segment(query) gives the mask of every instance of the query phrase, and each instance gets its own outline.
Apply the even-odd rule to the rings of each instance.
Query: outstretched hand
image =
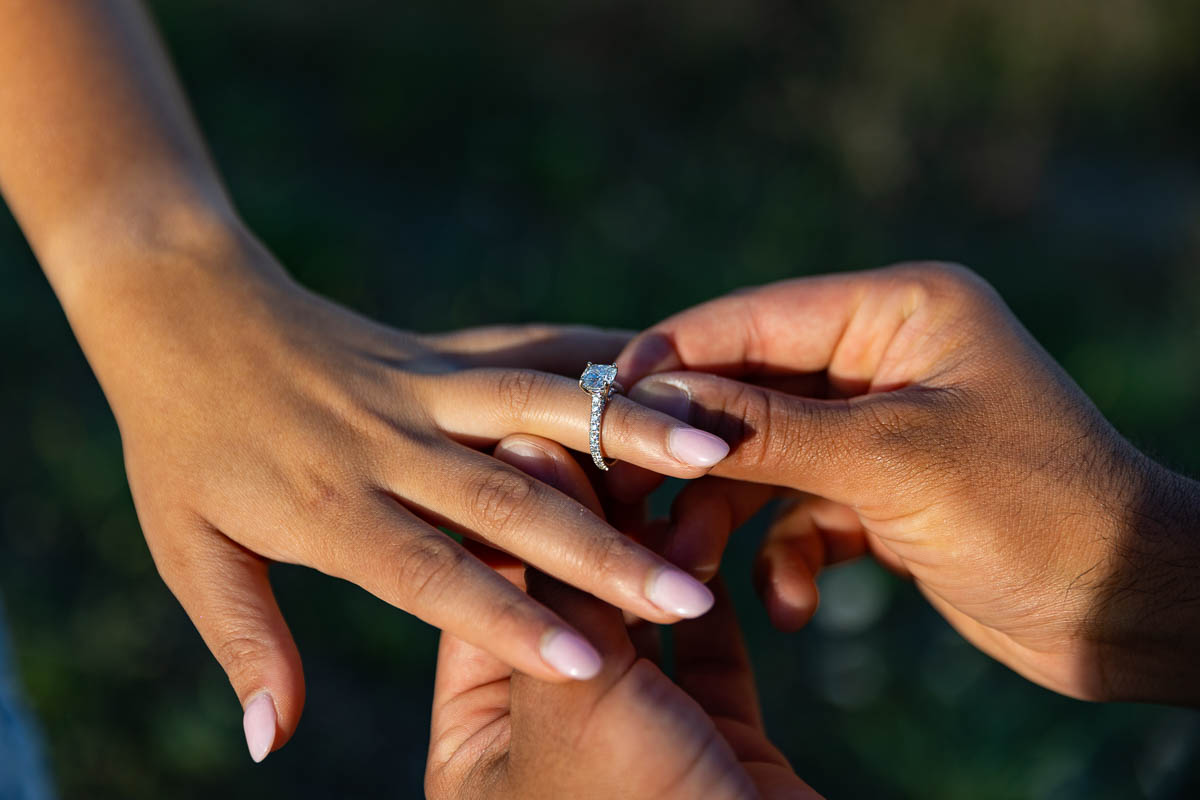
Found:
[[[656,800],[703,798],[816,798],[764,734],[752,673],[733,610],[719,582],[715,587],[716,605],[705,617],[675,625],[676,684],[651,661],[638,657],[618,609],[531,570],[528,592],[598,644],[603,662],[595,679],[555,685],[534,680],[451,634],[443,633],[439,655],[426,786],[430,798],[612,798]],[[495,454],[598,511],[597,499],[580,467],[560,446],[534,436],[512,436],[500,443]],[[493,552],[489,559],[514,582],[525,582],[521,565]]]
[[[288,279],[270,255],[248,235],[194,252],[163,254],[161,268],[135,283],[114,276],[106,287],[121,303],[98,295],[73,308],[77,329],[118,419],[133,498],[155,563],[227,673],[244,707],[248,745],[256,761],[284,743],[298,723],[304,692],[299,656],[267,580],[270,561],[304,565],[353,582],[381,599],[489,651],[498,658],[544,681],[586,677],[578,661],[545,648],[551,639],[573,636],[581,653],[590,647],[568,623],[486,567],[438,527],[487,543],[642,618],[663,622],[704,613],[712,602],[708,590],[650,550],[633,542],[578,502],[481,451],[513,432],[532,432],[587,452],[590,402],[577,380],[587,360],[611,360],[629,336],[590,328],[512,327],[424,337],[379,325],[306,291]],[[604,449],[612,456],[678,477],[697,477],[729,450],[718,438],[616,396],[604,416]]]

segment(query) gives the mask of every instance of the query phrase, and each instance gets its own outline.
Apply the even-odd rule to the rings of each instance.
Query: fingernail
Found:
[[[668,438],[668,448],[674,457],[685,464],[696,467],[710,467],[726,457],[730,449],[728,444],[720,438],[707,432],[692,428],[681,428],[670,431]]]
[[[714,596],[708,588],[680,570],[670,567],[664,567],[651,581],[647,594],[651,602],[666,612],[687,618],[699,617],[708,611],[714,603]]]
[[[602,660],[598,652],[583,638],[568,631],[560,630],[550,634],[540,648],[542,657],[553,669],[566,676],[578,680],[587,680],[596,676],[601,669]]]
[[[681,427],[671,431],[668,437],[668,447],[672,455],[682,463],[696,467],[711,467],[729,454],[729,445],[719,437],[692,427]],[[638,383],[630,392],[630,398],[647,407],[669,415],[684,422],[689,420],[691,403],[690,396],[685,388],[663,381],[647,380]]]
[[[676,385],[660,380],[644,380],[635,385],[630,391],[629,398],[642,405],[669,415],[684,422],[689,420],[691,402],[690,397],[686,390]]]
[[[636,339],[631,348],[622,358],[626,363],[621,367],[622,371],[635,376],[658,372],[678,366],[678,359],[673,345],[669,339],[660,333],[646,333]]]
[[[269,692],[262,692],[253,698],[245,708],[243,726],[250,755],[254,762],[259,763],[269,754],[275,738],[277,718],[273,700]]]
[[[541,447],[526,441],[518,439],[505,441],[502,452],[498,448],[497,457],[506,462],[517,467],[527,474],[546,483],[554,485],[557,474],[557,464],[551,455]]]

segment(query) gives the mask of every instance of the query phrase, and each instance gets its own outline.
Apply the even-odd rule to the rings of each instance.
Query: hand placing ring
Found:
[[[617,368],[614,364],[594,364],[590,361],[580,377],[579,386],[591,396],[591,410],[589,432],[589,449],[594,462],[599,469],[607,471],[612,460],[606,460],[602,453],[600,437],[603,413],[609,397],[615,392],[624,392],[623,386],[616,382]]]

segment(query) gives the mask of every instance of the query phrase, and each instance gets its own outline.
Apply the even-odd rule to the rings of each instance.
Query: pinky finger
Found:
[[[258,763],[290,738],[298,724],[305,698],[305,685],[298,650],[275,600],[268,578],[268,563],[204,522],[196,522],[185,535],[175,540],[185,542],[182,548],[152,547],[159,572],[183,606],[205,642],[226,673],[244,708],[243,726],[251,759]]]

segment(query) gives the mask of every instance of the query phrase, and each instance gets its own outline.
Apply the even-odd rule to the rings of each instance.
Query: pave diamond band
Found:
[[[604,471],[608,470],[610,462],[604,458],[601,446],[601,433],[603,413],[608,400],[613,393],[622,391],[622,387],[616,381],[617,367],[610,364],[594,364],[589,362],[580,378],[580,387],[591,396],[591,410],[589,422],[589,450],[594,462],[598,468]]]

